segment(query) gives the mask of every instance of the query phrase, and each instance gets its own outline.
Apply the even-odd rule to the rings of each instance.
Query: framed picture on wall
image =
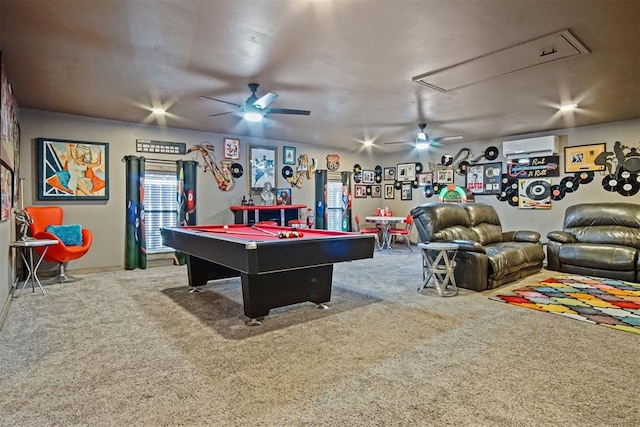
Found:
[[[49,201],[64,200],[109,200],[109,143],[38,138],[37,176],[38,186],[37,199]]]
[[[8,221],[11,217],[11,210],[13,202],[13,196],[14,192],[13,173],[9,168],[5,166],[4,162],[0,161],[0,221]]]
[[[454,181],[454,173],[453,169],[438,169],[435,176],[436,178],[435,182],[442,184],[442,183],[447,184],[453,183]]]
[[[384,199],[394,199],[395,197],[395,189],[393,184],[385,184],[384,189]]]
[[[601,154],[606,152],[606,143],[599,143],[601,144],[584,145],[580,146],[564,147],[565,172],[569,173],[587,171],[601,171],[605,169],[605,163],[598,162],[598,164],[595,163],[596,158]]]
[[[363,170],[362,173],[362,182],[366,184],[373,184],[375,181],[375,174],[373,170]]]
[[[410,183],[403,183],[401,189],[401,200],[412,200],[412,184]]]
[[[383,170],[383,179],[386,181],[395,181],[396,173],[396,168],[394,167],[384,167]]]
[[[418,185],[422,187],[429,186],[433,184],[433,173],[431,172],[425,172],[423,173],[417,174],[417,177]]]
[[[354,187],[354,197],[357,198],[366,198],[367,196],[367,186],[362,184],[356,184]]]
[[[397,165],[397,181],[412,181],[416,178],[415,163],[405,163]]]
[[[295,165],[296,163],[296,148],[294,147],[284,146],[283,149],[283,164],[288,165]]]
[[[240,140],[231,138],[224,138],[223,141],[224,158],[229,159],[233,159],[235,160],[240,159]]]
[[[371,188],[371,197],[374,198],[380,198],[381,196],[381,185],[372,185]]]
[[[275,172],[276,168],[276,149],[272,147],[253,146],[249,146],[249,185],[251,190],[261,192],[266,183],[270,183],[272,189],[276,189],[276,176]]]
[[[276,192],[276,205],[291,205],[292,203],[292,192],[291,188],[285,188],[283,189],[276,189],[275,194]]]

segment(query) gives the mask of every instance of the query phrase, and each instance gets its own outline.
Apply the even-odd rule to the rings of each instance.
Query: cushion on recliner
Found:
[[[70,225],[60,225],[58,226],[50,225],[46,227],[45,231],[55,235],[60,238],[63,244],[67,246],[82,246],[82,226],[79,224],[72,224]]]
[[[483,245],[499,242],[503,241],[502,230],[501,224],[497,213],[491,205],[471,203],[463,204],[463,206],[468,215],[471,227],[477,235],[477,241]]]
[[[620,270],[633,271],[636,267],[637,249],[618,245],[609,245],[585,243],[578,243],[576,244],[563,244],[559,249],[559,259],[562,264],[572,265],[596,269],[613,270]]]

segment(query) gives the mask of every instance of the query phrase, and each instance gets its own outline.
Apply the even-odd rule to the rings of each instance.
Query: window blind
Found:
[[[146,245],[146,250],[148,254],[165,252],[172,252],[173,249],[162,245],[162,240],[160,230],[161,227],[173,227],[178,225],[177,198],[177,180],[175,171],[147,171],[145,172],[144,197]]]

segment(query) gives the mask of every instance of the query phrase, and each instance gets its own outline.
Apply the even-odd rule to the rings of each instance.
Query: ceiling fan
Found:
[[[434,138],[430,138],[428,134],[425,131],[426,123],[419,123],[418,126],[419,130],[416,134],[414,141],[406,141],[388,142],[383,144],[415,144],[416,148],[422,149],[423,148],[427,148],[430,146],[440,147],[442,142],[462,139],[462,136],[457,135],[455,136],[446,136]]]
[[[239,111],[244,112],[244,118],[250,121],[260,121],[265,115],[270,114],[310,115],[310,111],[306,110],[275,108],[268,108],[278,97],[277,93],[270,92],[258,98],[256,93],[260,84],[254,83],[249,83],[248,86],[252,94],[247,99],[244,104],[238,104],[224,100],[219,99],[208,96],[200,96],[200,98],[220,102],[234,106],[238,108],[238,110],[208,115],[211,117],[235,113]]]

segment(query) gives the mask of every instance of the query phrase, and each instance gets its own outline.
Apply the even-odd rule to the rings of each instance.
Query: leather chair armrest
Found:
[[[458,250],[461,251],[473,252],[486,253],[485,248],[479,243],[475,241],[469,240],[458,239],[451,242],[459,246]]]
[[[547,234],[547,238],[550,240],[555,241],[561,243],[576,243],[577,241],[575,237],[571,234],[563,231],[552,231]]]
[[[527,242],[536,243],[540,241],[540,237],[541,237],[540,233],[539,233],[535,231],[516,231],[513,237],[513,241],[522,242]]]

